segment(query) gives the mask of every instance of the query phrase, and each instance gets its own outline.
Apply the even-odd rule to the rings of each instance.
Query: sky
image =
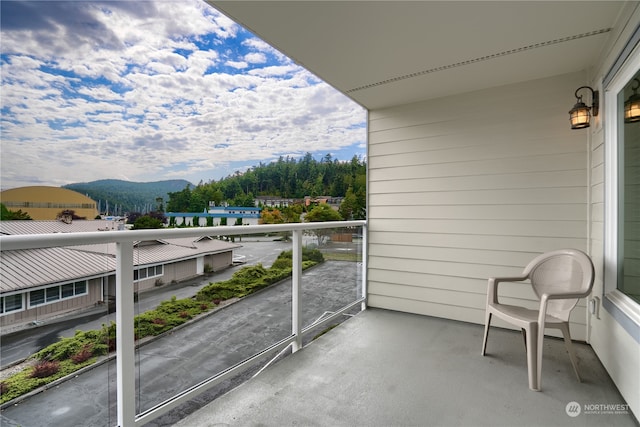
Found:
[[[299,158],[309,151],[318,159],[328,154],[346,162],[355,155],[366,158],[366,110],[200,0],[127,1],[0,1],[0,6],[0,144],[0,187],[4,189],[33,185],[55,186],[110,178],[141,182],[183,178],[195,184],[217,180],[256,165],[277,160],[279,156]]]

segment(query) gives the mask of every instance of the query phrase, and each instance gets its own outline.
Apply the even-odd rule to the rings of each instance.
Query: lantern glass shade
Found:
[[[631,123],[640,121],[640,95],[636,94],[630,96],[628,100],[624,104],[624,123]]]
[[[586,128],[590,126],[590,121],[591,115],[590,108],[582,102],[578,102],[569,113],[570,115],[571,129],[579,129]]]

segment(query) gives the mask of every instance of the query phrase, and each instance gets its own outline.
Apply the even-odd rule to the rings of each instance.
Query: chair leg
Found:
[[[537,386],[536,391],[540,391],[541,389],[542,360],[542,356],[544,345],[544,333],[545,329],[543,324],[541,327],[540,323],[536,324],[537,329],[537,343],[536,348],[537,352],[536,356],[537,362],[536,366],[537,370]]]
[[[482,355],[483,357],[486,353],[486,348],[488,337],[489,330],[492,316],[491,312],[487,310],[485,318],[485,326],[484,337],[481,356]]]
[[[525,351],[527,348],[527,333],[525,328],[521,328],[522,334],[522,336],[524,341]]]
[[[538,325],[535,323],[528,325],[528,329],[525,334],[526,338],[528,372],[529,388],[534,391],[539,391],[540,389],[539,385],[540,371],[540,362],[538,358],[539,349],[538,348]]]
[[[579,373],[577,366],[577,360],[575,352],[571,340],[569,328],[567,323],[564,323],[560,328],[563,334],[564,340],[573,368],[575,374],[577,378],[578,382],[582,382]]]

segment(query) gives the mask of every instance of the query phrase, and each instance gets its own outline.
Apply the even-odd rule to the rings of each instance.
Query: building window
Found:
[[[55,286],[57,287],[51,287],[46,289],[46,302],[52,302],[60,299],[60,286]]]
[[[29,298],[29,308],[48,303],[53,303],[60,300],[68,299],[88,294],[87,280],[60,285],[53,286],[28,292]]]
[[[62,285],[61,290],[62,294],[62,298],[68,298],[74,295],[74,284],[64,284],[66,285]]]
[[[0,297],[0,314],[8,313],[16,311],[19,311],[23,309],[23,294],[18,294],[14,295]]]
[[[31,291],[30,293],[29,300],[30,306],[34,306],[43,304],[45,301],[45,290],[43,289],[38,289],[40,290]]]
[[[87,281],[80,281],[74,283],[74,294],[75,296],[84,295],[88,293],[87,286]]]
[[[640,29],[632,37],[623,50],[619,59],[605,77],[603,84],[605,91],[605,146],[605,209],[604,222],[605,226],[604,265],[604,294],[603,305],[619,324],[640,342],[640,212],[640,122],[624,122],[624,105],[633,94],[636,79],[640,78]]]
[[[158,277],[163,275],[163,265],[155,265],[157,266],[145,267],[134,270],[134,282],[137,281]]]
[[[640,71],[637,71],[633,77],[618,93],[617,107],[618,111],[618,194],[618,259],[619,265],[617,279],[617,289],[640,304],[640,122],[628,123],[624,121],[624,104],[634,93],[633,87],[637,87],[640,77]]]

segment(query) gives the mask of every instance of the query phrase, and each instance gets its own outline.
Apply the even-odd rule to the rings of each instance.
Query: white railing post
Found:
[[[131,427],[135,425],[136,407],[135,394],[135,353],[134,330],[134,303],[133,280],[133,242],[122,242],[116,244],[116,348],[117,374],[117,411],[118,427]]]
[[[302,230],[293,230],[292,273],[292,334],[295,338],[295,340],[292,344],[292,352],[296,352],[302,348],[302,334],[301,303],[300,299],[301,293],[302,261]]]
[[[367,242],[368,233],[366,225],[363,225],[361,230],[362,234],[362,289],[362,298],[365,298],[361,304],[361,310],[366,310],[367,306],[367,295],[368,291],[367,286],[367,253],[368,249]]]

